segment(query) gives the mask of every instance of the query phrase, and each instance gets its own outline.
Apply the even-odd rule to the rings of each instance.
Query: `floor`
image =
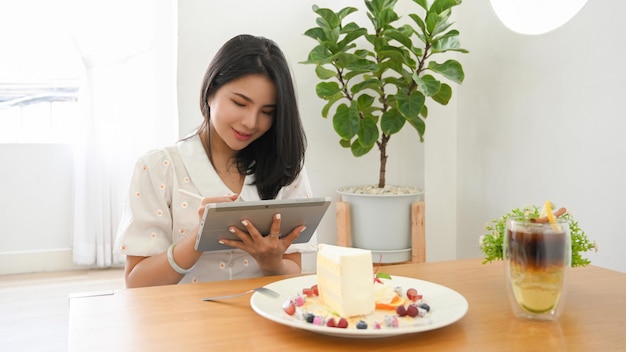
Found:
[[[0,351],[68,351],[67,339],[68,329],[68,295],[76,293],[93,292],[124,288],[123,269],[104,269],[102,270],[93,270],[7,275],[0,275]]]

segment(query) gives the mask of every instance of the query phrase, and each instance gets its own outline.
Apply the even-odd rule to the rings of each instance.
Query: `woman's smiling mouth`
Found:
[[[235,129],[233,129],[234,135],[238,140],[244,141],[248,141],[252,136],[252,134],[249,134],[243,133]]]

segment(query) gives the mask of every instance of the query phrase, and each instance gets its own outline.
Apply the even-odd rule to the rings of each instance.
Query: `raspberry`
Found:
[[[318,285],[316,284],[314,284],[311,288],[312,291],[315,296],[319,296],[319,292]]]
[[[348,327],[348,323],[346,319],[344,318],[340,318],[340,319],[336,326],[338,328],[346,328]]]
[[[334,318],[331,317],[328,321],[327,320],[326,326],[331,327],[336,327],[336,323],[334,319]]]

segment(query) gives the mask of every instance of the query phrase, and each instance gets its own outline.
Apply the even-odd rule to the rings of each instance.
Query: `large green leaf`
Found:
[[[316,10],[314,6],[314,10],[320,17],[317,18],[317,22],[320,27],[325,28],[334,28],[339,27],[340,23],[339,17],[333,10],[326,8],[319,8],[319,6]]]
[[[436,13],[432,12],[429,11],[427,15],[425,20],[426,26],[426,31],[424,34],[429,38],[434,29],[441,20],[440,16]]]
[[[357,93],[367,89],[370,89],[376,92],[380,92],[381,86],[381,81],[376,78],[372,78],[359,83],[352,86],[350,90],[353,93]]]
[[[356,31],[362,28],[357,24],[355,22],[351,22],[349,23],[341,26],[341,33],[344,34],[345,34]]]
[[[379,132],[377,124],[371,118],[366,118],[361,121],[358,132],[358,141],[361,146],[366,147],[370,147],[375,144],[379,136]]]
[[[403,50],[399,48],[391,46],[385,46],[378,51],[379,57],[382,60],[390,60],[395,63],[403,63],[408,65],[409,63],[407,60],[408,58]]]
[[[358,10],[357,8],[353,7],[346,7],[337,12],[337,15],[340,21],[342,21],[345,17],[354,12],[357,12]]]
[[[378,21],[378,28],[386,28],[392,23],[398,20],[400,18],[399,17],[392,8],[384,8],[378,15],[377,17]]]
[[[429,12],[437,13],[438,14],[450,9],[455,6],[462,4],[462,0],[435,0],[431,6],[429,10]]]
[[[428,68],[433,71],[438,73],[458,84],[462,83],[464,79],[464,72],[462,67],[460,63],[455,60],[450,59],[441,64],[433,61],[429,62]]]
[[[362,156],[366,154],[372,149],[374,145],[373,144],[369,146],[364,146],[359,142],[358,138],[352,143],[351,148],[352,153],[355,157],[359,157]]]
[[[438,36],[442,33],[446,31],[452,24],[451,22],[447,22],[447,17],[442,17],[442,14],[439,14],[440,17],[438,21],[433,29],[431,33],[431,38],[434,38]]]
[[[333,57],[333,61],[336,66],[340,68],[344,68],[348,67],[352,64],[357,61],[362,60],[361,57],[358,56],[354,54],[346,52],[341,52],[334,56]]]
[[[304,34],[305,35],[320,42],[322,42],[328,40],[328,39],[325,34],[324,30],[323,30],[319,27],[315,27],[307,30]]]
[[[389,135],[395,134],[400,131],[405,124],[406,120],[398,110],[394,108],[387,111],[382,115],[381,120],[381,128],[383,133]]]
[[[437,102],[442,105],[447,105],[452,96],[452,88],[448,85],[444,83],[443,83],[440,88],[438,92],[431,97],[431,98]]]
[[[357,101],[357,105],[359,110],[362,111],[369,111],[371,108],[374,102],[375,98],[367,94],[362,94],[358,96]]]
[[[365,28],[359,28],[352,31],[348,32],[347,32],[343,39],[339,42],[339,47],[344,47],[348,44],[354,41],[368,32]]]
[[[334,95],[326,98],[324,99],[327,99],[327,103],[324,106],[322,110],[322,117],[327,118],[330,110],[335,103],[344,97],[343,93],[339,92]]]
[[[413,119],[407,120],[411,126],[415,127],[414,128],[417,132],[420,138],[420,141],[423,142],[424,140],[423,136],[424,136],[426,125],[425,127],[425,123],[419,116]]]
[[[330,63],[331,60],[331,56],[324,45],[318,45],[313,48],[309,54],[307,61],[301,62],[307,64],[323,64]]]
[[[409,96],[404,92],[398,92],[396,95],[397,107],[401,114],[406,118],[410,120],[418,116],[425,102],[425,96],[420,92],[414,89]]]
[[[341,92],[341,88],[337,82],[321,82],[316,85],[316,93],[319,97],[323,99],[327,99],[332,96],[336,94]]]
[[[337,72],[335,71],[324,68],[322,65],[316,65],[316,69],[315,70],[317,77],[323,80],[329,79],[330,78],[337,77]]]
[[[408,48],[412,47],[412,42],[410,36],[406,33],[402,31],[395,29],[389,29],[384,32],[385,37],[389,38],[387,40],[392,39],[397,41],[404,46]]]
[[[445,36],[433,41],[432,52],[435,53],[440,53],[450,51],[454,51],[466,53],[468,52],[467,50],[460,48],[460,44],[458,36]]]
[[[419,89],[427,96],[431,96],[439,91],[441,86],[441,82],[436,79],[431,75],[425,75],[422,77],[418,77],[417,74],[414,74],[413,77],[414,82],[418,85]]]
[[[356,107],[356,104],[351,104],[351,107],[349,107],[345,104],[340,104],[337,109],[333,118],[333,125],[334,129],[339,136],[343,139],[349,140],[357,134],[359,129],[360,121]]]
[[[415,23],[419,29],[419,31],[415,31],[415,34],[417,34],[417,36],[422,42],[426,42],[426,38],[424,35],[426,32],[426,24],[423,19],[419,16],[413,13],[408,15]]]

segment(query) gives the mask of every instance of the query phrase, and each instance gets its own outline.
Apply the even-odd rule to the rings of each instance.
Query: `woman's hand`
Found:
[[[199,219],[199,223],[201,222],[206,208],[206,205],[209,204],[214,203],[233,202],[237,199],[239,195],[237,194],[231,194],[231,195],[212,197],[203,197],[201,201],[201,203],[198,209]]]
[[[284,254],[286,250],[301,233],[306,227],[303,225],[295,227],[290,233],[284,236],[280,232],[281,214],[275,214],[271,225],[269,234],[261,234],[249,220],[245,219],[241,222],[246,227],[247,233],[234,226],[229,227],[229,231],[235,234],[240,240],[220,239],[220,243],[243,250],[250,254],[257,262],[264,275],[274,275],[283,274],[300,273],[301,271],[299,256],[294,258]]]

